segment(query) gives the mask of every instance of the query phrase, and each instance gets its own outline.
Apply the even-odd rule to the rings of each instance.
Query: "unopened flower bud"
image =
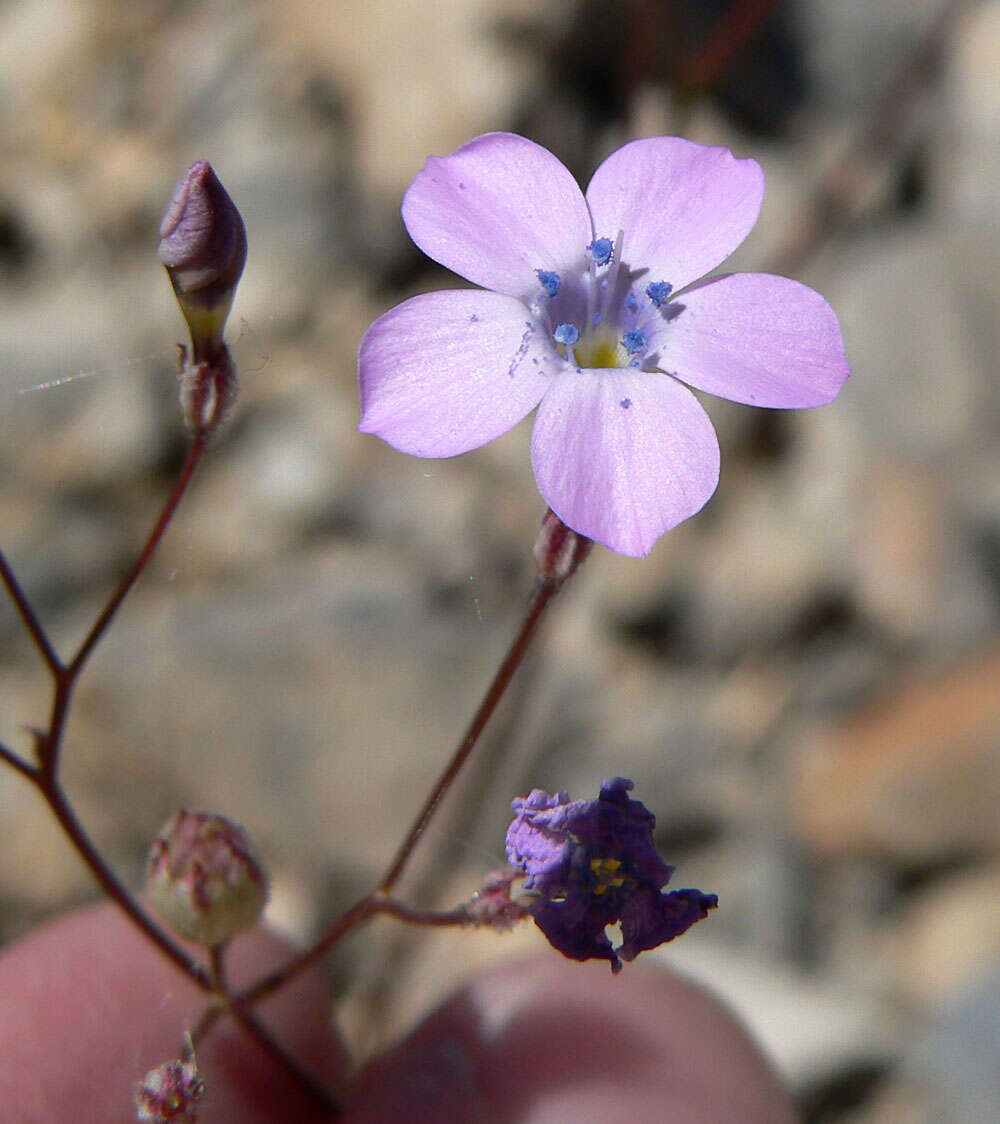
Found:
[[[195,364],[210,357],[222,344],[223,330],[246,259],[247,245],[245,226],[238,210],[207,161],[197,161],[177,188],[161,224],[158,257],[167,270],[181,309],[190,327]]]
[[[245,830],[237,824],[219,815],[181,810],[176,812],[165,825],[151,848],[147,869],[147,887],[150,901],[156,912],[182,936],[208,946],[219,945],[257,922],[266,902],[268,890],[267,876],[256,855]]]
[[[239,388],[238,376],[225,344],[220,344],[209,357],[196,362],[187,360],[187,351],[183,346],[179,348],[179,364],[180,402],[185,425],[191,433],[201,435],[210,434],[224,421],[236,399]]]
[[[477,927],[490,927],[500,931],[510,930],[517,923],[530,915],[529,907],[512,898],[512,887],[514,882],[523,878],[522,872],[513,866],[489,872],[485,877],[480,888],[466,907],[470,922]]]
[[[135,1094],[136,1120],[141,1124],[196,1124],[205,1090],[205,1086],[193,1058],[186,1060],[175,1060],[161,1064],[148,1072],[139,1084]]]
[[[540,577],[560,585],[568,579],[585,559],[593,546],[593,541],[570,529],[550,508],[544,516],[534,548],[534,558]]]

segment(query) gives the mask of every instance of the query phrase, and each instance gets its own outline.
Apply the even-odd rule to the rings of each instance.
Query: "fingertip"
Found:
[[[179,1054],[184,1031],[193,1025],[205,1007],[207,997],[147,941],[115,907],[105,904],[64,916],[15,943],[0,958],[0,1058],[0,1104],[18,1108],[11,1118],[35,1124],[96,1124],[131,1119],[134,1084],[151,1068]],[[196,1053],[207,1087],[212,1121],[260,1124],[277,1119],[319,1121],[325,1118],[275,1063],[228,1019],[219,1024]],[[342,1081],[347,1065],[346,1051],[333,1032],[324,988],[308,974],[259,1007],[260,1019],[296,1060],[328,1085]],[[286,942],[262,929],[234,942],[230,962],[232,981],[237,985],[279,964],[290,952]]]
[[[703,989],[677,976],[633,965],[614,978],[604,965],[577,965],[546,958],[505,964],[464,986],[397,1047],[371,1063],[359,1077],[352,1100],[351,1124],[383,1124],[403,1118],[424,1124],[482,1124],[556,1124],[570,1119],[581,1124],[615,1119],[660,1121],[664,1124],[726,1124],[790,1124],[796,1118],[789,1100],[763,1056],[729,1012]]]

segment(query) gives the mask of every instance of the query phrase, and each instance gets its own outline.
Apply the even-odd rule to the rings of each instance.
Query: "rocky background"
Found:
[[[760,159],[769,182],[762,220],[733,265],[790,272],[822,291],[839,312],[855,374],[834,406],[785,416],[708,400],[724,449],[721,487],[707,508],[637,562],[598,550],[556,605],[468,779],[450,799],[405,887],[413,901],[443,907],[469,895],[484,871],[502,861],[508,799],[537,785],[586,797],[608,775],[632,775],[680,883],[719,892],[721,909],[684,941],[651,954],[706,981],[742,1013],[795,1089],[807,1121],[870,1124],[992,1120],[1000,1099],[1000,402],[1000,3],[943,4],[941,0],[789,0],[711,67],[705,50],[730,0],[485,0],[187,3],[182,0],[17,0],[0,5],[0,519],[3,547],[63,652],[76,644],[141,541],[183,455],[173,351],[183,327],[155,253],[159,218],[188,163],[208,157],[246,218],[251,254],[230,325],[244,393],[159,553],[84,676],[67,739],[66,781],[86,826],[133,885],[151,837],[177,804],[222,811],[247,825],[272,867],[272,922],[304,938],[374,880],[459,735],[517,624],[530,579],[529,552],[543,508],[529,471],[527,424],[485,449],[448,462],[416,461],[356,432],[355,348],[369,321],[406,295],[455,283],[410,246],[397,213],[402,192],[423,161],[489,129],[516,129],[549,146],[585,180],[603,156],[633,136],[676,132]],[[332,958],[350,1035],[366,1050],[396,1033],[476,964],[542,943],[531,925],[514,934],[413,934],[381,922]],[[0,771],[0,940],[93,895],[94,887],[21,778]],[[0,610],[0,739],[20,749],[48,709],[48,681],[12,610]]]

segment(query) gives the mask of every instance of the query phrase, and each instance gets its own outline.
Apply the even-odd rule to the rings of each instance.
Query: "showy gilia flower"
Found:
[[[730,256],[754,225],[763,200],[764,174],[753,159],[737,159],[727,150],[663,136],[631,142],[607,158],[596,171],[584,196],[566,168],[549,151],[516,134],[492,133],[474,139],[446,158],[430,158],[406,193],[401,214],[410,236],[427,255],[485,290],[440,291],[414,297],[386,313],[370,327],[360,346],[361,431],[378,435],[399,450],[425,457],[449,457],[479,447],[507,431],[538,405],[532,440],[532,462],[538,487],[551,510],[573,530],[625,555],[645,556],[660,535],[700,509],[716,488],[720,449],[711,422],[693,394],[683,384],[742,403],[768,407],[809,407],[831,402],[849,373],[836,315],[817,293],[795,281],[765,274],[732,274],[696,281]]]
[[[511,803],[515,816],[506,836],[508,861],[525,872],[524,890],[534,894],[531,916],[553,946],[571,959],[601,958],[609,960],[614,972],[641,952],[678,937],[717,905],[717,896],[690,889],[662,892],[674,870],[659,857],[651,837],[656,819],[642,803],[627,796],[634,782],[616,777],[604,783],[597,800],[570,800],[565,792],[552,796],[538,788]],[[614,949],[605,931],[609,925],[621,924],[622,944]]]

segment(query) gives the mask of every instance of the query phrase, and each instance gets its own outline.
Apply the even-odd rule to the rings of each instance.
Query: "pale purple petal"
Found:
[[[523,297],[540,290],[537,270],[562,273],[582,260],[585,248],[592,238],[589,213],[577,182],[556,157],[536,143],[511,133],[490,133],[470,141],[446,158],[430,157],[406,193],[402,209],[403,220],[413,241],[431,258],[474,283],[498,292]]]
[[[700,390],[746,404],[775,408],[809,407],[830,403],[850,373],[839,326],[833,310],[817,292],[795,281],[767,274],[735,274],[709,280],[686,291],[646,327],[650,348],[657,366]]]
[[[479,290],[440,291],[415,297],[385,313],[367,331],[360,346],[358,366],[362,413],[359,430],[377,435],[401,451],[424,457],[449,457],[486,444],[518,423],[538,402],[555,370],[563,365],[544,333],[533,327],[523,303],[511,297]]]
[[[756,222],[764,195],[764,175],[759,165],[752,159],[736,159],[727,148],[702,146],[679,138],[661,137],[632,141],[608,157],[595,172],[586,194],[597,235],[615,238],[619,229],[625,233],[621,259],[633,269],[647,268],[642,282],[666,282],[679,290],[718,266],[739,246]]]
[[[691,392],[667,375],[635,369],[566,370],[553,380],[540,405],[532,437],[532,460],[538,488],[553,511],[571,528],[625,555],[642,556],[648,553],[659,536],[700,509],[716,488],[719,472],[719,446],[710,420]]]

